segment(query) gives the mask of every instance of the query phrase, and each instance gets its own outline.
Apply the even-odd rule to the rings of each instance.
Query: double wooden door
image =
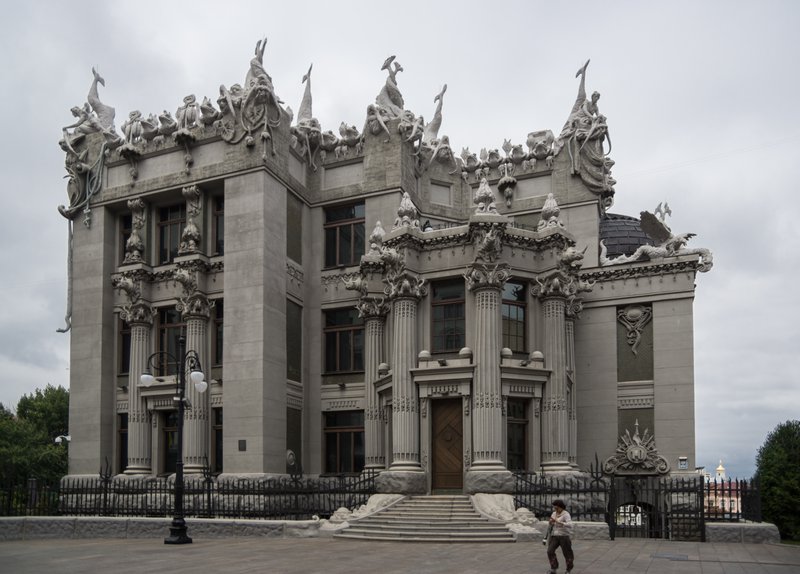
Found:
[[[432,425],[432,490],[463,490],[463,420],[462,399],[437,399],[431,401]]]

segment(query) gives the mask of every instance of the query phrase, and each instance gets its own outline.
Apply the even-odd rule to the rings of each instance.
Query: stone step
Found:
[[[469,498],[463,495],[437,495],[435,496],[418,496],[407,498],[392,506],[367,517],[352,520],[348,528],[337,533],[336,538],[392,541],[449,542],[514,542],[514,536],[503,524],[493,523],[479,514],[474,509]]]
[[[476,532],[472,533],[454,532],[443,533],[439,532],[412,532],[389,530],[379,531],[350,528],[337,534],[336,538],[359,538],[365,540],[392,540],[408,542],[514,542],[514,538],[508,532],[500,533],[488,533]]]

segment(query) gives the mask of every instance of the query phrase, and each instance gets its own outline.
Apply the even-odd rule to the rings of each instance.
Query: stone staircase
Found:
[[[513,535],[502,523],[494,523],[483,517],[473,508],[468,496],[461,495],[411,496],[390,507],[366,517],[350,521],[350,527],[335,534],[335,538],[392,541],[435,542],[515,542]]]

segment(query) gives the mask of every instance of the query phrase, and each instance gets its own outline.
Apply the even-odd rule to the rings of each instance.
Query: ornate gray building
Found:
[[[183,448],[187,473],[284,473],[288,450],[293,450],[307,473],[339,473],[381,468],[380,485],[384,492],[508,492],[513,471],[575,472],[599,457],[608,473],[661,474],[695,467],[692,304],[696,274],[713,264],[708,250],[685,248],[691,234],[673,235],[666,224],[667,205],[635,218],[609,213],[615,191],[607,149],[608,126],[594,95],[585,94],[586,65],[581,69],[578,95],[562,132],[532,131],[524,143],[456,154],[440,130],[446,85],[438,95],[431,123],[405,109],[397,76],[402,69],[393,56],[383,64],[387,79],[360,128],[342,123],[338,135],[322,129],[312,113],[310,68],[297,118],[278,98],[263,63],[265,42],[259,42],[242,85],[222,86],[216,102],[188,95],[174,116],[131,113],[116,133],[113,108],[100,102],[96,72],[85,107],[72,109],[77,122],[63,130],[70,205],[58,208],[70,224],[70,305],[64,330],[71,332],[70,474],[92,474],[108,459],[116,473],[148,475],[172,473],[176,460],[175,367],[163,364],[152,387],[138,383],[152,353],[177,350],[180,335],[199,354],[209,387],[203,394],[190,387]]]

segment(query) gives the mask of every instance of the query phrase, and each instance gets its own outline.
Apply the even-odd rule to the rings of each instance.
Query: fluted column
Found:
[[[545,385],[542,403],[542,466],[547,470],[567,470],[571,468],[569,464],[569,438],[567,394],[566,351],[565,298],[557,296],[550,296],[543,299],[545,365],[551,372],[549,382]]]
[[[151,418],[146,406],[145,399],[141,397],[140,375],[149,369],[147,362],[150,351],[150,338],[153,321],[153,310],[149,303],[141,301],[123,308],[122,318],[130,324],[131,332],[128,389],[128,464],[124,474],[148,474],[152,473],[151,454]]]
[[[365,469],[385,469],[385,454],[383,446],[383,424],[379,399],[373,383],[378,379],[378,368],[383,358],[385,321],[387,306],[382,299],[364,298],[359,302],[359,310],[365,319],[365,346],[364,350],[365,380]]]
[[[575,320],[567,309],[566,330],[567,362],[568,368],[571,373],[572,383],[569,388],[567,397],[568,401],[568,431],[569,435],[568,448],[568,460],[573,467],[577,468],[577,420],[575,366],[574,339]]]
[[[415,338],[417,318],[417,298],[404,296],[395,299],[392,306],[394,327],[392,348],[393,392],[392,399],[393,433],[392,440],[393,446],[391,470],[416,471],[421,470],[419,440],[419,402],[418,393],[410,371],[415,367]]]
[[[500,365],[500,355],[502,320],[500,309],[501,286],[503,282],[477,284],[473,288],[475,299],[475,328],[474,347],[475,369],[473,387],[473,453],[472,470],[504,470],[505,466],[502,459],[503,445],[503,428]]]
[[[208,462],[209,434],[209,392],[199,393],[189,378],[192,368],[187,360],[186,371],[186,387],[185,394],[191,406],[185,410],[183,439],[184,471],[187,474],[201,473]],[[205,369],[210,365],[204,355],[206,347],[206,327],[210,314],[211,304],[205,295],[195,294],[184,301],[178,306],[186,323],[186,349],[198,352],[201,361],[206,361]]]

